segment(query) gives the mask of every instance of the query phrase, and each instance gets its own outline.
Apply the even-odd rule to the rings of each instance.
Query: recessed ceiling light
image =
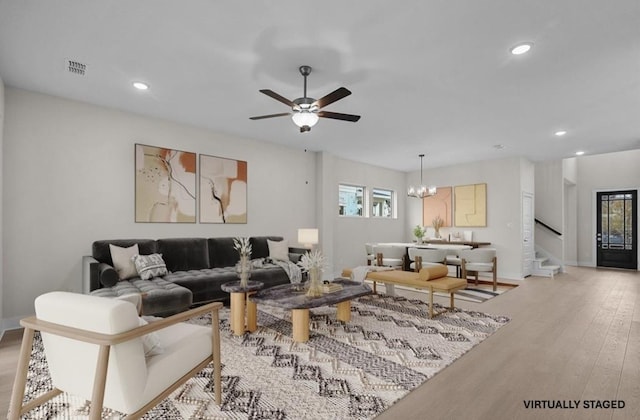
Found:
[[[557,136],[560,137],[566,135],[567,133],[567,131],[565,130],[559,130],[554,133],[556,137]]]
[[[578,151],[574,154],[578,156],[584,155],[585,152],[583,151]]]
[[[532,42],[524,42],[526,43],[521,43],[515,46],[511,49],[511,53],[514,55],[519,55],[527,53],[531,48],[532,48],[533,44]]]
[[[143,82],[142,82],[136,81],[138,82],[133,82],[133,86],[136,88],[140,90],[147,90],[149,87],[149,85]]]

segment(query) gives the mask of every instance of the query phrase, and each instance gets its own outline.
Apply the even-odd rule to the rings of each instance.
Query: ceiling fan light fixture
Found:
[[[307,96],[307,77],[312,71],[311,66],[301,66],[299,70],[304,79],[303,96],[292,101],[273,91],[268,89],[261,89],[260,92],[290,107],[292,112],[265,115],[250,117],[251,120],[261,120],[263,119],[291,115],[295,125],[299,127],[301,133],[308,132],[318,121],[319,117],[343,121],[356,122],[360,119],[359,115],[348,114],[328,111],[323,110],[323,108],[347,96],[351,95],[351,91],[344,87],[339,88],[317,100]]]
[[[292,120],[297,126],[301,128],[305,126],[311,128],[317,123],[319,118],[317,114],[313,112],[303,110],[298,112],[294,112],[292,115]],[[307,131],[309,130],[304,130]]]

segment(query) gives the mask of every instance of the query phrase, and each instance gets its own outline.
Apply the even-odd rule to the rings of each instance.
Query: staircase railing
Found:
[[[536,218],[534,218],[535,223],[538,224],[552,232],[556,235],[558,236],[562,236],[562,233],[548,225],[540,220]]]

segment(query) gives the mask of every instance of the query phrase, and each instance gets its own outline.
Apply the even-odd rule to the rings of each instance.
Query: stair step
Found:
[[[553,278],[555,274],[559,273],[561,267],[557,265],[539,265],[535,267],[534,266],[532,273],[534,275],[540,276],[549,277]]]

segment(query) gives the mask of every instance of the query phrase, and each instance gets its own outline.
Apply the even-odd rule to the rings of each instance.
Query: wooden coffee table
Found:
[[[240,286],[240,280],[221,284],[221,289],[229,293],[231,297],[230,304],[230,322],[233,333],[238,336],[243,335],[245,331],[252,332],[257,329],[257,312],[255,303],[251,302],[248,298],[251,294],[258,290],[262,289],[264,283],[255,281],[248,281],[248,285],[245,287]],[[246,310],[246,319],[245,316],[245,308]]]
[[[330,293],[325,293],[320,297],[312,298],[305,296],[306,290],[297,291],[294,284],[286,284],[261,290],[250,296],[249,300],[257,303],[292,310],[293,339],[297,342],[306,342],[309,338],[309,309],[337,304],[337,319],[344,322],[349,322],[351,311],[351,299],[372,294],[371,288],[365,284],[344,279],[333,281],[343,286],[342,290]]]

